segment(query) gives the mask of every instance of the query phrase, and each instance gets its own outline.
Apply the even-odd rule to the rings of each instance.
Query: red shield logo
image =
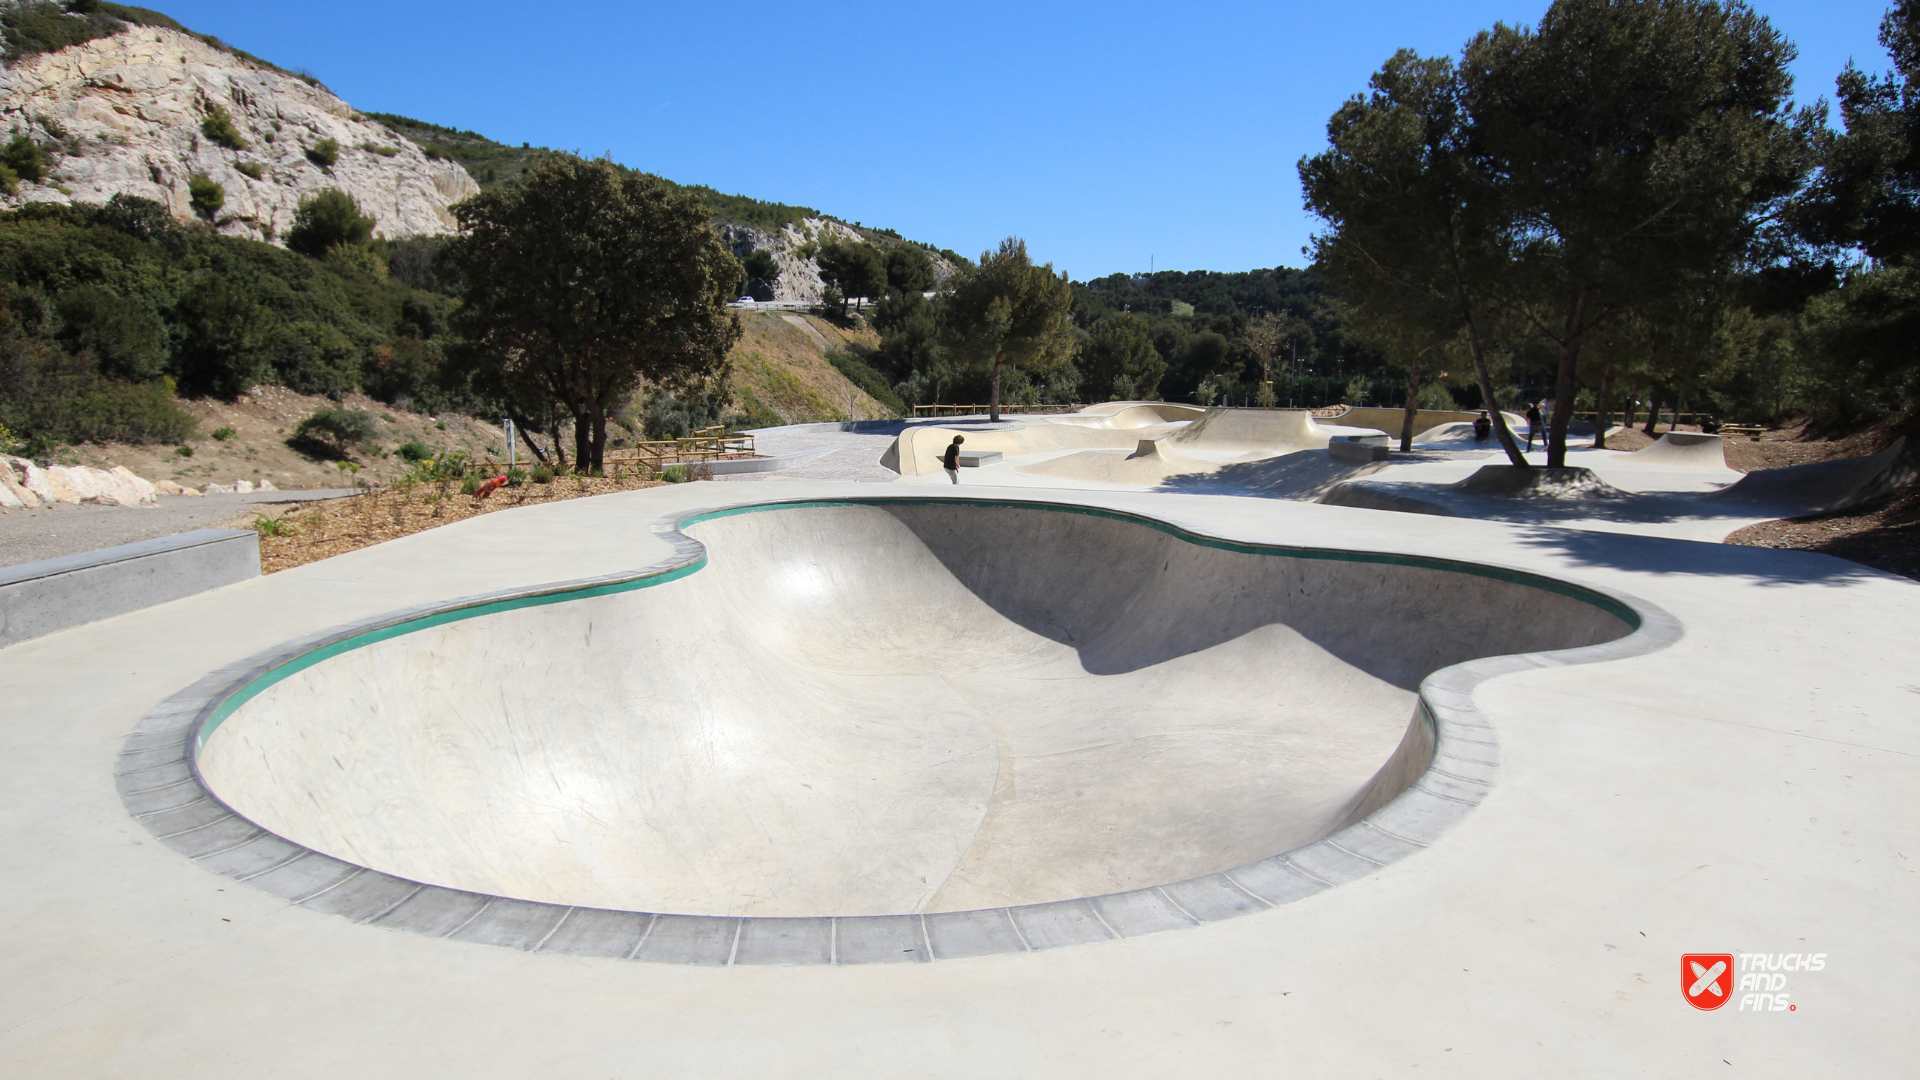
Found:
[[[1734,958],[1732,954],[1682,954],[1682,990],[1687,1002],[1695,1008],[1707,1011],[1715,1010],[1726,1004],[1730,998],[1733,988]]]

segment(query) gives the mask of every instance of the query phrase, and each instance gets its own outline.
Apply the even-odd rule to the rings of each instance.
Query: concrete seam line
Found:
[[[260,827],[213,794],[199,770],[199,751],[220,721],[275,681],[354,648],[462,619],[649,587],[696,573],[708,564],[705,545],[682,532],[680,527],[741,513],[822,507],[913,505],[963,505],[1035,511],[1062,511],[1143,525],[1181,541],[1248,554],[1385,563],[1467,573],[1556,593],[1613,614],[1630,628],[1626,635],[1605,643],[1548,653],[1485,657],[1431,672],[1417,691],[1431,728],[1432,748],[1418,777],[1368,816],[1323,838],[1329,847],[1376,869],[1431,847],[1374,823],[1378,819],[1423,797],[1470,809],[1492,792],[1492,781],[1472,780],[1433,766],[1440,755],[1496,769],[1497,762],[1479,762],[1447,751],[1456,742],[1498,750],[1494,728],[1471,702],[1478,685],[1500,675],[1645,655],[1678,640],[1684,629],[1671,615],[1644,600],[1509,567],[1419,555],[1274,545],[1216,537],[1143,514],[1029,499],[907,496],[863,496],[840,499],[773,500],[677,513],[652,526],[673,547],[673,557],[626,572],[537,585],[419,605],[294,639],[213,671],[143,715],[127,738],[121,756],[166,748],[134,747],[134,740],[177,731],[199,798],[170,809],[130,813],[150,829],[153,816],[210,802],[223,812],[216,820],[158,838],[173,838],[234,819]],[[1336,886],[1283,853],[1216,873],[1267,911],[1290,900],[1270,901],[1231,875],[1271,862],[1323,887]],[[1381,863],[1337,842],[1348,831],[1365,827],[1405,843],[1416,850]],[[232,880],[250,880],[311,853],[352,869],[346,877],[293,903],[302,905],[372,871],[260,829],[299,850],[273,867],[242,876],[215,870]],[[579,908],[527,900],[561,914],[530,951],[545,951]],[[1060,900],[999,908],[1024,950],[1033,951],[1015,912],[1058,904]],[[427,889],[456,892],[383,874],[414,889],[391,906],[361,922],[378,923]],[[638,959],[665,913],[631,912],[647,923],[625,958]],[[1125,939],[1100,911],[1099,896],[1078,897],[1112,941]],[[925,913],[915,913],[924,959],[938,960]],[[1201,921],[1166,892],[1169,882],[1146,889],[1196,925]],[[830,929],[828,957],[811,962],[838,965],[838,916],[826,916]],[[725,963],[734,966],[746,919],[737,915]],[[493,907],[494,896],[473,893],[486,899],[480,911],[449,933],[457,933]],[[1434,839],[1458,821],[1458,814],[1440,819]],[[1434,780],[1465,787],[1459,794],[1434,789]]]

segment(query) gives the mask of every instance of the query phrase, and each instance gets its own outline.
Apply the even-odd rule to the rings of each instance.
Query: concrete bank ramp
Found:
[[[1112,402],[1085,408],[1075,413],[1042,416],[1035,419],[1050,423],[1059,424],[1130,429],[1190,421],[1199,418],[1207,411],[1203,407],[1161,402]]]
[[[1752,472],[1725,489],[1702,497],[1710,503],[1737,506],[1757,506],[1777,510],[1782,517],[1837,513],[1870,505],[1912,486],[1920,476],[1920,454],[1914,453],[1903,435],[1886,450],[1874,455]]]
[[[1097,447],[1131,448],[1137,445],[1141,429],[1122,429],[1103,426],[1067,425],[1018,420],[995,426],[917,426],[902,430],[880,460],[882,465],[906,477],[940,472],[941,456],[955,435],[964,436],[964,450],[996,452],[1008,457],[1041,452]]]
[[[1271,456],[1300,450],[1323,449],[1337,436],[1380,433],[1375,429],[1318,423],[1308,410],[1240,408],[1214,408],[1168,437],[1174,446],[1186,449]]]
[[[1554,468],[1502,464],[1483,466],[1469,477],[1448,487],[1467,495],[1518,498],[1583,499],[1588,498],[1620,498],[1628,494],[1603,481],[1591,469],[1583,467]]]
[[[1475,657],[1589,645],[1625,636],[1628,624],[1590,598],[1450,563],[1216,544],[1106,511],[939,500],[877,500],[736,510],[686,527],[708,556],[691,574],[641,588],[438,618],[290,671],[239,707],[206,740],[197,765],[209,788],[237,812],[298,844],[418,882],[561,905],[702,915],[839,916],[994,908],[1153,887],[1248,864],[1312,841],[1382,805],[1426,768],[1430,730],[1415,717],[1416,689],[1428,672]]]
[[[1670,432],[1660,436],[1655,442],[1633,453],[1633,460],[1638,463],[1700,468],[1727,468],[1722,436],[1715,434],[1680,432]]]

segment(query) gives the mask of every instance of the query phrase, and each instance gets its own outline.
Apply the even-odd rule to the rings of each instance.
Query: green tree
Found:
[[[1345,295],[1350,309],[1377,323],[1392,319],[1409,325],[1418,341],[1464,331],[1482,401],[1491,408],[1496,434],[1511,463],[1528,464],[1505,421],[1493,386],[1489,331],[1499,323],[1496,298],[1510,288],[1515,267],[1504,251],[1510,226],[1505,207],[1469,151],[1472,140],[1459,100],[1460,84],[1454,63],[1444,58],[1423,58],[1405,49],[1390,59],[1370,80],[1371,93],[1350,98],[1328,122],[1329,149],[1300,163],[1299,170],[1308,208],[1330,225],[1314,239],[1315,269]]]
[[[1525,290],[1513,296],[1537,332],[1554,343],[1559,357],[1547,464],[1564,466],[1567,428],[1574,410],[1580,349],[1594,329],[1691,279],[1732,271],[1754,246],[1764,217],[1782,211],[1809,169],[1813,114],[1792,112],[1789,43],[1763,18],[1742,4],[1697,0],[1556,0],[1534,29],[1498,26],[1468,43],[1461,66],[1462,93],[1480,169],[1511,215],[1511,255],[1524,272],[1511,281]]]
[[[44,149],[25,134],[15,134],[0,150],[0,168],[12,177],[6,181],[10,194],[18,180],[42,181],[47,173],[47,158]]]
[[[682,398],[725,383],[728,351],[742,334],[737,318],[725,309],[740,283],[739,264],[719,239],[700,197],[605,161],[556,155],[529,171],[520,183],[483,191],[453,207],[461,231],[443,256],[461,282],[461,305],[452,320],[469,361],[492,370],[495,383],[512,387],[521,402],[540,392],[562,405],[573,419],[576,466],[593,471],[603,466],[608,414],[644,383]]]
[[[838,300],[843,317],[852,298],[879,299],[887,288],[887,267],[885,257],[870,244],[830,241],[820,246],[815,256],[821,278],[827,288],[829,301]]]
[[[1845,131],[1830,140],[1817,174],[1793,209],[1796,222],[1805,238],[1825,248],[1859,247],[1876,260],[1887,263],[1920,251],[1920,1],[1899,0],[1886,12],[1878,39],[1890,54],[1895,71],[1876,79],[1850,64],[1837,81],[1836,95]]]
[[[1119,312],[1101,320],[1092,327],[1078,359],[1088,398],[1094,400],[1149,400],[1156,397],[1160,380],[1166,369],[1166,362],[1154,347],[1147,321],[1139,316]]]
[[[329,188],[301,201],[297,206],[293,224],[287,236],[287,245],[291,250],[313,257],[319,257],[334,249],[344,247],[364,247],[370,243],[377,218],[364,214],[351,196],[338,189]]]
[[[1054,274],[1051,264],[1035,266],[1022,239],[1008,236],[994,251],[984,252],[976,266],[963,268],[949,280],[944,312],[946,344],[957,359],[991,373],[990,419],[998,421],[1002,373],[1009,366],[1030,376],[1043,376],[1072,359],[1074,344],[1070,323],[1072,292],[1067,276]]]
[[[916,246],[902,245],[889,249],[885,256],[886,287],[894,293],[924,293],[935,285],[935,273],[931,258],[926,251]]]
[[[780,274],[779,263],[771,253],[763,249],[755,249],[742,260],[743,271],[747,282],[746,293],[760,300],[772,300]]]

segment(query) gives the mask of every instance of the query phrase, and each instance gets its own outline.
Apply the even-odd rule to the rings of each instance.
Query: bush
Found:
[[[72,400],[67,409],[65,438],[69,441],[148,443],[178,442],[195,437],[198,424],[178,406],[176,400],[163,383],[137,384],[97,378]]]
[[[305,150],[305,155],[309,161],[324,169],[329,169],[337,163],[339,151],[337,141],[331,138],[324,138],[316,142]]]
[[[343,455],[356,446],[369,443],[378,436],[377,419],[365,410],[341,408],[324,408],[316,411],[296,425],[293,441],[321,445]]]
[[[96,220],[99,224],[143,241],[152,240],[173,231],[175,223],[165,207],[157,201],[123,193],[114,195],[96,213]]]
[[[236,151],[244,150],[247,144],[234,124],[230,115],[224,107],[215,106],[209,114],[202,120],[201,131],[210,140],[220,145]]]
[[[17,178],[36,182],[45,178],[47,170],[47,158],[44,150],[25,134],[15,134],[0,150],[0,164],[4,164]]]
[[[175,456],[189,459],[194,456],[195,451],[190,445],[180,445],[174,452]]]
[[[214,430],[210,436],[217,441],[228,441],[237,437],[237,432],[232,427],[222,427]]]
[[[244,161],[236,163],[235,167],[237,171],[251,179],[257,181],[261,180],[264,175],[264,167],[257,162]]]
[[[660,479],[668,483],[684,483],[691,479],[688,469],[685,465],[670,465],[661,470]]]
[[[341,247],[365,247],[370,241],[376,218],[363,214],[356,201],[344,192],[330,188],[301,201],[296,210],[293,225],[287,236],[287,247],[307,256],[319,257]]]
[[[694,431],[714,425],[719,420],[720,406],[714,395],[700,394],[685,402],[669,394],[655,394],[646,400],[643,418],[643,431],[649,440],[661,440],[687,437]]]
[[[284,385],[300,393],[322,394],[337,398],[359,385],[361,371],[360,354],[353,341],[337,328],[321,323],[303,321],[276,326],[265,335],[264,344],[273,370]]]
[[[396,447],[395,454],[411,464],[416,465],[423,461],[427,461],[433,459],[433,452],[431,448],[418,440],[411,440]]]
[[[512,467],[507,470],[506,475],[508,478],[509,485],[516,486],[524,484],[528,479],[526,470],[516,467]]]
[[[269,517],[264,514],[258,514],[251,524],[252,528],[259,533],[261,537],[278,537],[290,535],[296,531],[293,525],[280,519]]]
[[[124,297],[101,285],[81,285],[61,293],[53,305],[62,325],[58,337],[74,355],[90,354],[103,375],[142,383],[161,377],[168,355],[166,327],[158,314],[142,301]]]
[[[484,481],[479,475],[465,475],[462,480],[460,487],[460,494],[470,496],[476,494],[480,486]]]
[[[548,484],[552,482],[554,475],[551,469],[544,467],[538,467],[533,470],[531,476],[532,482],[539,484]]]
[[[189,180],[189,204],[196,214],[211,221],[224,204],[225,195],[223,186],[205,175],[192,175]]]

